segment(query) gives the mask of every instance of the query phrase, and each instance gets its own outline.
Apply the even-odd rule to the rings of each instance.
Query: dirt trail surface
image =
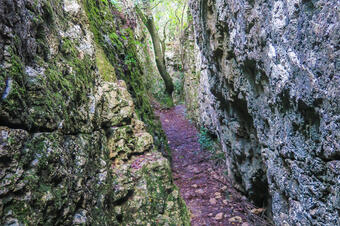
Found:
[[[198,132],[194,126],[186,119],[184,114],[185,108],[182,104],[171,109],[165,110],[156,110],[157,115],[159,116],[163,127],[167,135],[170,147],[172,150],[172,166],[175,183],[180,189],[181,194],[190,210],[192,217],[191,222],[193,226],[210,225],[241,225],[243,226],[265,224],[261,219],[250,212],[262,212],[262,209],[257,209],[248,202],[233,188],[229,180],[221,175],[224,173],[216,167],[213,161],[209,160],[209,151],[200,150],[200,145],[198,142]]]

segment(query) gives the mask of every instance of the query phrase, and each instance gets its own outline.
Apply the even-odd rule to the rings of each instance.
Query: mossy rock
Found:
[[[160,150],[164,150],[164,154],[170,158],[170,156],[165,135],[161,128],[159,121],[155,119],[155,118],[146,87],[142,66],[139,61],[136,46],[139,43],[136,39],[133,32],[134,27],[112,3],[108,1],[83,0],[86,11],[89,21],[91,29],[94,35],[96,44],[100,47],[99,53],[97,53],[102,62],[106,61],[105,68],[110,68],[115,70],[115,78],[124,80],[126,82],[129,92],[132,96],[136,109],[137,114],[140,119],[146,123],[147,127],[147,131],[153,135],[155,144]],[[106,72],[104,76],[105,81],[108,76]],[[111,64],[113,68],[111,68],[107,63]],[[105,66],[102,64],[99,68]]]
[[[131,225],[138,225],[138,218],[129,218],[136,203],[134,198],[126,199],[131,195],[131,191],[141,189],[143,208],[152,212],[142,213],[142,224],[161,222],[178,225],[188,224],[189,215],[172,181],[169,163],[159,152],[153,152],[152,138],[145,130],[144,124],[139,121],[134,107],[137,107],[139,117],[146,122],[149,130],[157,127],[154,137],[164,138],[159,126],[155,120],[141,79],[142,75],[137,62],[133,60],[135,52],[132,29],[125,29],[125,40],[114,26],[123,26],[111,3],[105,1],[81,0],[44,0],[28,1],[23,4],[17,4],[19,0],[8,1],[5,12],[14,12],[7,15],[12,36],[6,38],[6,45],[1,64],[0,87],[1,91],[0,120],[0,159],[1,175],[0,198],[0,225],[118,225],[129,221]],[[117,139],[125,139],[129,150],[109,149],[112,128],[125,131],[119,133]],[[142,168],[134,169],[135,157],[147,156]],[[103,50],[96,53],[93,38],[89,28],[89,21],[97,43]],[[110,152],[125,151],[125,158],[110,156]],[[111,41],[105,42],[105,29],[110,35],[114,30],[116,35],[108,36]],[[82,3],[89,5],[91,10],[85,13]],[[150,194],[153,200],[150,204],[146,194]],[[123,82],[115,80],[125,78],[127,86]],[[103,27],[93,27],[96,22]],[[160,204],[165,208],[156,209]],[[120,165],[115,165],[116,161],[120,160]],[[90,11],[95,17],[89,16]],[[115,75],[110,73],[115,69]],[[133,94],[133,100],[129,93]]]
[[[1,80],[7,85],[2,85],[2,94],[8,91],[7,95],[2,95],[0,109],[0,119],[8,125],[32,131],[53,131],[57,129],[62,129],[67,133],[73,133],[80,130],[87,131],[91,127],[87,117],[78,113],[80,108],[85,106],[89,102],[87,96],[93,89],[96,78],[94,56],[81,48],[81,43],[87,36],[80,32],[72,32],[76,29],[80,29],[79,25],[71,24],[64,20],[71,17],[63,11],[63,3],[59,1],[45,1],[41,0],[32,5],[21,5],[15,9],[18,15],[30,15],[13,27],[10,27],[13,37],[6,46],[5,56],[1,76]],[[80,24],[86,22],[84,15],[78,18]],[[27,33],[23,34],[18,27],[27,27]],[[9,16],[8,20],[16,20],[16,16]]]

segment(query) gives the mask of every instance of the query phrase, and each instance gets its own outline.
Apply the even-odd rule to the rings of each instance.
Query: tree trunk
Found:
[[[151,36],[153,44],[155,57],[156,64],[159,72],[161,76],[164,81],[166,89],[166,93],[167,93],[171,99],[174,88],[174,87],[172,79],[168,73],[164,62],[163,60],[164,58],[164,52],[163,54],[160,38],[154,22],[153,16],[152,16],[151,12],[146,12],[145,16],[141,11],[137,9],[137,11],[143,22],[147,28]]]
[[[163,40],[161,40],[162,51],[163,55],[163,64],[166,65],[165,55],[166,47],[166,37],[167,39],[166,30],[167,26],[170,21],[171,20],[168,20],[165,25],[163,29]]]

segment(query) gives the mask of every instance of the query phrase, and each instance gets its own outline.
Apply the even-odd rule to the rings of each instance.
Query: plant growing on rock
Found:
[[[198,140],[201,147],[201,149],[210,151],[211,149],[212,151],[214,144],[213,146],[213,141],[210,135],[209,134],[207,129],[203,127],[200,128],[199,138]]]
[[[225,163],[225,154],[221,149],[218,144],[221,142],[216,142],[216,141],[211,135],[207,129],[203,127],[200,128],[200,132],[198,135],[199,138],[198,141],[202,149],[210,152],[211,154],[210,158],[215,161],[216,164],[221,164]]]

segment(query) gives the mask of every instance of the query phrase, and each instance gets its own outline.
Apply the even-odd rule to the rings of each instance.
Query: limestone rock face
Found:
[[[193,15],[197,42],[200,48],[202,61],[201,74],[201,122],[221,140],[226,155],[229,172],[254,202],[261,206],[267,202],[273,215],[274,222],[278,225],[339,225],[340,191],[340,123],[339,118],[340,112],[339,33],[339,1],[333,0],[329,1],[323,0],[316,1],[266,0],[253,1],[241,0],[203,0],[190,2]]]
[[[200,115],[199,100],[200,88],[199,90],[200,84],[201,64],[200,55],[200,51],[198,46],[195,41],[194,27],[191,24],[188,30],[188,34],[183,38],[185,38],[184,47],[186,52],[185,56],[186,64],[188,68],[186,68],[186,73],[184,77],[184,85],[183,90],[187,116],[195,123],[197,127],[199,127]]]
[[[153,70],[158,70],[152,67],[152,62],[149,57],[148,53],[140,53],[144,50],[148,49],[147,45],[140,45],[140,43],[145,41],[143,36],[144,30],[143,23],[137,19],[137,16],[134,11],[135,0],[119,1],[120,2],[104,0],[102,1],[83,1],[84,7],[89,20],[90,28],[94,36],[97,51],[97,61],[101,62],[99,70],[106,74],[102,76],[105,81],[112,81],[112,77],[125,81],[129,92],[136,107],[135,110],[138,116],[146,125],[147,130],[154,138],[154,142],[157,147],[162,150],[164,155],[168,156],[166,144],[166,137],[161,128],[160,122],[155,118],[148,94],[150,86],[149,81],[145,78],[154,75]],[[113,67],[108,66],[107,64],[113,65]],[[114,71],[114,77],[111,71]],[[144,70],[147,68],[151,70]]]
[[[1,94],[0,107],[0,225],[156,225],[187,225],[189,221],[188,212],[172,180],[169,162],[154,148],[152,136],[147,132],[144,124],[137,116],[133,100],[124,81],[111,80],[99,73],[97,55],[97,44],[89,24],[92,18],[84,7],[85,2],[95,4],[99,1],[92,0],[5,0],[0,2],[0,90]],[[113,9],[113,4],[100,0],[109,9]],[[110,70],[121,65],[111,62]],[[139,65],[130,65],[131,70]]]

